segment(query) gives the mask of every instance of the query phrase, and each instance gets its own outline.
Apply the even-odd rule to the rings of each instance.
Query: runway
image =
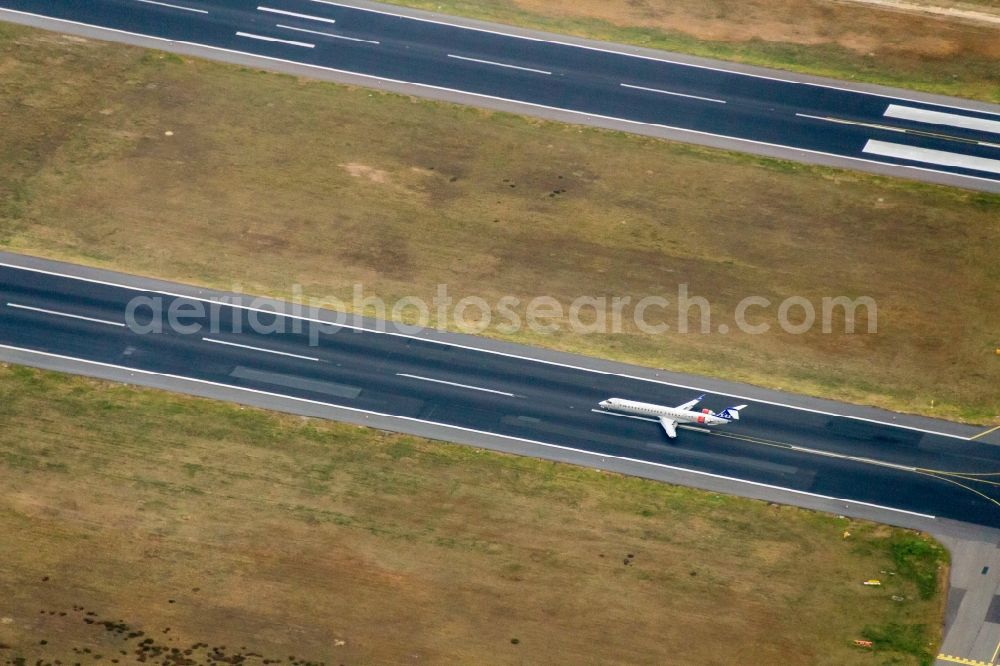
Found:
[[[0,19],[29,22],[45,19],[44,26],[72,32],[91,26],[113,29],[102,37],[133,42],[138,35],[157,39],[155,47],[244,62],[251,56],[262,67],[305,66],[308,74],[348,74],[371,86],[390,83],[417,94],[556,117],[811,162],[842,165],[1000,193],[1000,107],[958,100],[929,103],[930,97],[900,90],[873,92],[836,81],[819,82],[790,74],[645,52],[497,26],[489,26],[370,3],[340,3],[323,0],[170,0],[95,0],[84,3],[61,0],[0,0]]]
[[[596,403],[611,396],[677,406],[703,390],[622,373],[602,371],[515,354],[388,332],[375,332],[193,298],[175,291],[130,287],[127,277],[95,281],[55,271],[0,264],[0,353],[30,352],[38,357],[80,360],[99,368],[119,370],[124,377],[141,375],[180,378],[229,392],[291,398],[336,418],[339,413],[378,416],[395,429],[409,431],[417,424],[445,428],[443,438],[473,443],[482,434],[536,447],[690,471],[715,478],[736,479],[819,497],[844,499],[918,516],[1000,527],[1000,448],[959,428],[909,425],[804,407],[710,392],[703,405],[718,410],[737,403],[750,403],[739,423],[715,429],[686,428],[671,442],[657,423],[600,412]],[[183,330],[147,331],[155,321],[152,302],[182,314]]]

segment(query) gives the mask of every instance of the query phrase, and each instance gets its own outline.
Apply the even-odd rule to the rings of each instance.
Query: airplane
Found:
[[[740,419],[739,413],[748,405],[740,405],[728,408],[719,413],[715,413],[708,409],[697,411],[691,411],[705,396],[704,395],[676,407],[671,407],[640,402],[617,398],[610,398],[599,403],[602,409],[634,415],[657,418],[669,438],[673,439],[677,437],[676,427],[678,424],[695,423],[703,425],[724,425]]]

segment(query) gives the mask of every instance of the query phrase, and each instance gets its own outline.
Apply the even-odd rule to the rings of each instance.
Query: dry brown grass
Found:
[[[674,295],[680,282],[713,301],[717,321],[732,321],[733,307],[745,296],[757,294],[771,298],[870,295],[880,304],[878,335],[787,335],[778,331],[765,335],[645,335],[632,328],[617,336],[518,334],[519,341],[947,417],[990,421],[1000,414],[1000,338],[1000,197],[727,153],[320,83],[6,26],[0,33],[0,161],[0,247],[225,289],[239,283],[246,292],[288,297],[299,282],[307,295],[350,297],[353,282],[387,299],[410,294],[430,300],[441,282],[455,295],[534,297],[546,293],[567,302],[580,295]]]
[[[193,663],[207,663],[205,645],[228,657],[252,652],[269,659],[338,663],[494,663],[848,664],[913,663],[939,641],[942,594],[921,599],[914,575],[944,581],[941,548],[913,533],[784,507],[327,422],[277,415],[221,403],[0,365],[0,663],[18,657],[87,664],[136,663],[144,640],[152,664],[155,650],[192,649]],[[853,648],[852,639],[892,623],[913,628],[907,656],[880,642],[878,655]],[[917,548],[913,574],[892,553]],[[863,588],[862,579],[884,578],[884,588]]]
[[[863,3],[816,0],[390,0],[398,4],[504,22],[553,31],[851,79],[859,79],[1000,102],[1000,26],[996,22],[971,20]],[[950,3],[933,0],[929,5],[957,5],[989,17],[996,16],[980,5],[997,5],[990,1],[974,4]]]

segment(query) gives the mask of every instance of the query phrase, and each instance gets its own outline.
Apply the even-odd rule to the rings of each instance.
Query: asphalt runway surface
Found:
[[[32,14],[58,20],[53,29],[96,26],[118,30],[117,36],[139,35],[157,38],[161,49],[190,44],[208,48],[215,58],[249,54],[270,59],[271,64],[296,63],[322,70],[353,73],[377,81],[401,82],[422,88],[423,94],[458,92],[486,101],[512,101],[538,111],[555,110],[580,114],[580,120],[612,119],[627,127],[678,129],[685,141],[710,143],[717,138],[738,139],[745,151],[787,149],[787,156],[804,160],[825,156],[849,158],[855,166],[892,165],[910,177],[936,179],[947,173],[950,182],[973,188],[1000,191],[1000,107],[962,102],[932,104],[902,90],[896,96],[864,92],[834,81],[820,86],[784,73],[749,74],[722,63],[694,65],[674,59],[667,52],[656,58],[568,41],[525,36],[526,32],[500,26],[491,29],[466,27],[453,19],[416,19],[400,8],[352,5],[316,0],[183,0],[170,1],[136,0],[0,0],[0,8],[22,13],[0,13],[0,18],[23,19]]]
[[[29,350],[150,373],[189,378],[214,385],[280,396],[418,423],[441,424],[468,431],[697,471],[827,497],[847,499],[905,512],[1000,528],[1000,448],[970,437],[732,396],[708,394],[702,405],[717,410],[739,403],[750,403],[739,422],[709,430],[689,427],[680,430],[677,440],[669,440],[657,422],[603,413],[596,403],[612,396],[675,406],[699,395],[698,389],[454,345],[392,333],[366,331],[158,292],[147,291],[0,265],[0,347]],[[184,315],[185,330],[150,331],[155,307],[167,313],[172,306]]]

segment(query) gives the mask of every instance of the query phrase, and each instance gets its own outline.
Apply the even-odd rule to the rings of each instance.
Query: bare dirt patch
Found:
[[[987,0],[976,3],[934,2],[908,2],[900,0],[838,0],[844,2],[853,2],[901,11],[923,13],[946,17],[955,20],[967,21],[975,23],[1000,24],[1000,6]]]
[[[375,183],[382,184],[387,183],[389,179],[386,171],[362,164],[353,163],[351,164],[342,164],[338,165],[346,170],[352,177],[359,178],[365,178]]]

